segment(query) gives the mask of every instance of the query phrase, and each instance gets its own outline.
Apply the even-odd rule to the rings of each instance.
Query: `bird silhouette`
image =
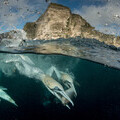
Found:
[[[49,2],[49,0],[44,0],[47,2]]]

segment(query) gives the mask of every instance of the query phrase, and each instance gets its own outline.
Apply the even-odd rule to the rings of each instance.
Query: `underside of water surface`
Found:
[[[120,82],[119,80],[120,76],[120,71],[115,69],[109,68],[103,65],[91,62],[77,58],[58,55],[48,55],[26,54],[22,55],[29,57],[29,65],[32,65],[34,63],[37,68],[44,72],[46,72],[51,66],[55,66],[61,71],[67,72],[73,76],[75,80],[79,83],[79,85],[75,85],[78,95],[76,99],[73,100],[75,105],[68,113],[68,108],[64,107],[59,100],[54,97],[46,88],[36,77],[37,76],[31,73],[34,71],[29,71],[29,67],[27,71],[21,67],[22,71],[15,68],[14,62],[6,64],[5,61],[13,59],[18,58],[19,54],[12,54],[0,53],[1,64],[0,81],[1,86],[3,86],[9,90],[5,91],[15,100],[18,107],[16,107],[4,100],[1,100],[0,105],[0,118],[6,120],[9,118],[10,120],[17,119],[26,119],[35,118],[35,119],[43,117],[46,118],[57,119],[58,117],[62,119],[62,116],[67,119],[71,117],[71,116],[75,116],[82,119],[84,118],[86,119],[90,118],[94,120],[97,119],[110,119],[114,118],[118,119],[119,117],[120,107],[119,103],[120,97],[119,98],[120,88],[119,90]],[[81,115],[78,114],[80,111]]]

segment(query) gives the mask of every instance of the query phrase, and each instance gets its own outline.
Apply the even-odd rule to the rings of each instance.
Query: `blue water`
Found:
[[[109,68],[106,66],[84,60],[79,59],[65,56],[57,56],[57,58],[62,59],[64,59],[63,62],[68,60],[72,61],[71,66],[73,63],[74,67],[75,68],[71,68],[72,73],[74,74],[75,78],[76,81],[79,82],[80,86],[76,86],[77,91],[78,95],[76,99],[74,101],[75,106],[70,108],[72,109],[70,110],[68,109],[55,100],[55,97],[48,92],[41,82],[34,80],[36,79],[29,78],[23,75],[20,75],[17,70],[14,75],[10,76],[9,77],[4,74],[1,71],[0,75],[1,79],[0,84],[8,89],[7,93],[15,100],[18,105],[18,108],[13,105],[3,100],[0,103],[0,120],[38,120],[42,119],[57,120],[57,119],[68,120],[71,118],[74,119],[87,120],[120,120],[120,71],[115,69]],[[77,63],[73,62],[75,61],[73,60],[78,61]]]

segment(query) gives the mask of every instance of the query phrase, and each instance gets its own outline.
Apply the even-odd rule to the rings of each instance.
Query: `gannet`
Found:
[[[70,97],[67,95],[62,85],[51,77],[52,76],[46,75],[42,78],[42,81],[48,90],[55,96],[67,107],[70,107],[66,104],[64,104],[64,100],[65,100],[69,101],[72,105],[73,107],[74,105],[74,104]]]
[[[44,0],[47,2],[49,2],[49,0]]]
[[[47,72],[46,74],[49,74],[51,77],[54,72],[55,72],[60,82],[61,80],[63,83],[69,90],[70,87],[73,92],[75,97],[77,96],[77,94],[76,90],[74,86],[74,82],[73,78],[70,74],[60,71],[54,66],[52,66]]]
[[[58,77],[58,81],[64,83],[62,84],[66,86],[65,94],[66,93],[68,97],[72,100],[73,96],[76,97],[77,95],[76,88],[75,90],[74,84],[73,77],[67,73],[60,71],[54,66],[53,66],[49,69],[48,70],[46,73],[47,74],[51,76],[52,76],[55,71],[56,76]],[[63,105],[64,105],[70,109],[69,105],[67,104],[71,101],[68,101],[65,97],[61,97],[61,101]],[[74,105],[73,103],[72,105]]]
[[[31,77],[29,78],[34,78],[39,80],[42,81],[42,82],[49,91],[63,103],[64,103],[63,98],[68,101],[74,106],[74,104],[71,99],[66,93],[62,85],[49,75],[43,72],[42,70],[35,66],[34,65],[29,57],[28,57],[24,55],[25,56],[21,55],[23,56],[19,55],[15,55],[15,60],[13,56],[11,59],[4,61],[7,63],[12,63],[10,62],[14,63],[18,71],[22,74]],[[65,105],[67,107],[68,107],[66,103]]]
[[[18,106],[15,102],[4,90],[8,90],[7,89],[1,86],[0,87],[0,98],[1,98],[15,105],[16,106]]]

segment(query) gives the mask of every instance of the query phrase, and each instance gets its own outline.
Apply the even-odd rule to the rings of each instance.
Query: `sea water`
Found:
[[[80,84],[76,86],[75,84],[78,95],[74,101],[75,106],[70,110],[65,107],[58,101],[56,99],[45,87],[42,82],[38,80],[34,77],[32,77],[27,74],[22,74],[19,70],[15,69],[13,63],[8,64],[4,64],[3,60],[10,58],[14,58],[15,54],[0,53],[0,64],[1,68],[0,75],[0,85],[8,89],[6,92],[17,102],[18,108],[5,100],[1,100],[0,105],[0,120],[27,120],[34,119],[32,120],[43,119],[70,119],[72,116],[78,119],[107,120],[114,120],[112,119],[119,120],[120,118],[120,114],[119,116],[120,110],[120,70],[110,68],[104,65],[99,64],[85,60],[77,58],[59,55],[47,55],[27,54],[23,54],[29,57],[31,61],[35,64],[35,66],[44,72],[51,66],[53,65],[62,71],[66,71],[74,75],[75,80]]]

